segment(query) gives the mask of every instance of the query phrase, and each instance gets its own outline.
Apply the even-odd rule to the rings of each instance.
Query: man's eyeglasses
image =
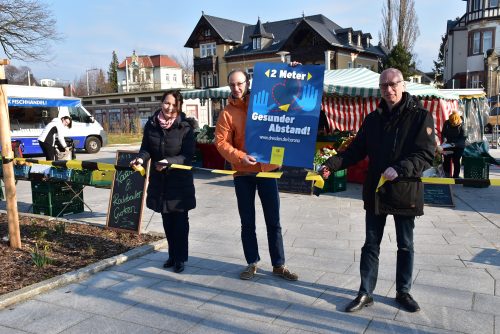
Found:
[[[242,82],[230,83],[229,86],[230,88],[241,87],[239,88],[243,87],[243,85],[248,81],[244,81]]]
[[[392,87],[390,88],[395,89],[398,85],[398,84],[402,82],[401,79],[400,81],[394,82],[383,83],[379,84],[379,87],[382,89],[388,89],[388,87]]]

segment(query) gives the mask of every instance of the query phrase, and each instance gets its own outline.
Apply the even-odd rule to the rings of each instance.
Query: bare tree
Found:
[[[49,49],[50,42],[57,41],[60,37],[54,28],[56,22],[46,4],[42,4],[39,0],[0,0],[0,44],[5,55],[10,59],[31,60],[40,60],[45,61],[49,60],[47,53]]]
[[[183,76],[182,81],[184,85],[184,86],[188,86],[192,84],[192,80],[194,71],[193,58],[192,50],[190,49],[185,49],[184,53],[180,53],[179,55],[174,55],[170,56],[171,58],[177,62],[182,69],[183,71]]]
[[[25,85],[31,84],[32,85],[36,85],[38,84],[30,68],[26,66],[17,67],[13,65],[7,65],[5,68],[5,72],[6,78],[10,84]]]
[[[394,44],[393,33],[394,6],[394,0],[388,0],[383,6],[382,11],[382,29],[379,33],[379,40],[382,45],[391,50]]]
[[[412,51],[416,40],[420,33],[418,25],[418,18],[415,9],[415,0],[399,0],[398,16],[397,25],[397,43],[402,45],[407,51]]]

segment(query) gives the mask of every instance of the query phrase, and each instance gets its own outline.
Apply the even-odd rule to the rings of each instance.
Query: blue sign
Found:
[[[312,168],[323,88],[324,66],[320,65],[304,65],[292,66],[282,63],[257,63],[254,68],[252,87],[246,125],[246,150],[248,154],[255,157],[259,162],[298,167]]]
[[[62,106],[73,107],[79,106],[81,103],[79,99],[54,99],[32,98],[28,98],[8,97],[8,106],[25,107],[58,107]]]

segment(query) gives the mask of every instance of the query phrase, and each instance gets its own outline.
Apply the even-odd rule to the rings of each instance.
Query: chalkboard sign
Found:
[[[301,194],[305,194],[312,195],[312,181],[307,181],[305,180],[307,173],[303,168],[282,166],[283,175],[278,180],[278,185],[279,191],[283,192],[287,192]]]
[[[113,182],[108,209],[107,222],[107,227],[140,233],[140,226],[142,218],[143,206],[146,183],[146,178],[137,172],[131,171],[120,171],[116,170]],[[124,151],[120,150],[116,152],[116,165],[124,166],[128,166],[130,162],[137,156],[138,151]],[[144,166],[147,170],[148,166]]]
[[[442,206],[455,207],[451,188],[450,184],[424,184],[424,204],[436,206]]]

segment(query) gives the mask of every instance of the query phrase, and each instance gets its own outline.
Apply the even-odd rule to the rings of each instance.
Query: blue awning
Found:
[[[14,107],[61,107],[59,106],[75,107],[81,105],[81,101],[78,99],[55,99],[33,98],[26,98],[8,97],[8,106]]]

